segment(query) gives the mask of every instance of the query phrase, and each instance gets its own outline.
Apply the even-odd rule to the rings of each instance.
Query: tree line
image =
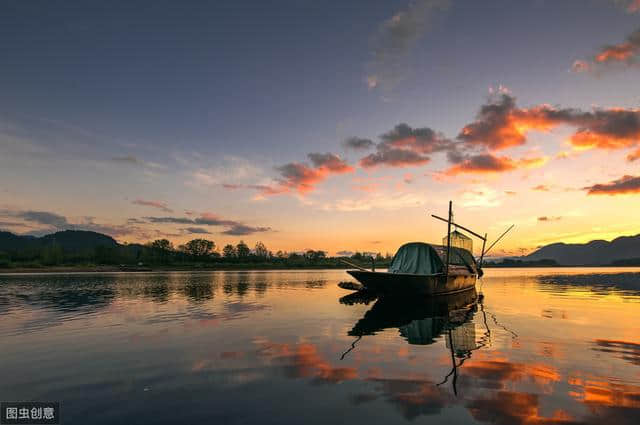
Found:
[[[235,245],[226,243],[219,252],[214,241],[198,238],[176,247],[167,239],[159,239],[147,244],[158,252],[163,252],[170,256],[182,253],[196,259],[215,262],[247,263],[264,262],[270,262],[287,264],[294,263],[318,263],[335,262],[344,257],[329,257],[326,251],[320,250],[308,250],[304,252],[290,252],[279,250],[275,253],[267,248],[263,242],[258,241],[252,249],[242,240]],[[357,252],[347,257],[358,262],[364,262],[373,260],[380,265],[391,262],[391,256],[388,252],[384,257],[380,252],[374,254]]]
[[[242,240],[235,244],[227,244],[219,248],[214,241],[198,238],[177,246],[167,239],[158,239],[145,244],[122,244],[102,245],[79,248],[70,248],[54,242],[27,248],[19,248],[0,251],[0,268],[20,266],[28,267],[35,266],[111,265],[180,266],[189,267],[227,265],[254,267],[261,265],[272,267],[345,267],[340,259],[345,257],[330,257],[324,250],[308,250],[304,252],[270,251],[263,242],[259,241],[252,248]],[[376,266],[384,267],[392,260],[390,255],[363,253],[358,252],[348,257],[353,262],[368,267],[374,258]]]

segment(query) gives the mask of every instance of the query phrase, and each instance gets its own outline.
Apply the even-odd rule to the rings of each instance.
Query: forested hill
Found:
[[[30,266],[68,264],[85,264],[89,263],[102,264],[116,264],[120,262],[134,262],[138,261],[144,248],[140,245],[121,245],[111,237],[97,232],[76,230],[65,230],[39,237],[27,235],[17,235],[10,232],[0,231],[0,267],[7,267],[14,265]]]
[[[599,265],[622,264],[626,261],[636,259],[640,259],[640,234],[633,236],[624,236],[616,238],[610,242],[602,240],[594,240],[584,244],[574,244],[556,243],[544,246],[521,259],[526,261],[553,260],[559,264],[564,265]]]
[[[38,249],[46,246],[57,245],[64,251],[75,251],[92,250],[100,246],[113,248],[119,245],[112,237],[100,233],[89,231],[65,230],[39,237],[24,235],[18,235],[8,232],[0,231],[0,251],[11,252],[32,249]]]

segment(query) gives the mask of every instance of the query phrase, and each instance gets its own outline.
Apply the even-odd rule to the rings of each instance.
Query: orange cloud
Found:
[[[369,155],[360,160],[360,165],[364,168],[373,168],[382,165],[394,167],[405,167],[421,165],[428,163],[430,158],[410,150],[400,149],[385,149]]]
[[[472,156],[453,166],[446,171],[445,174],[450,175],[456,175],[466,173],[492,173],[509,171],[513,170],[517,167],[511,158],[504,156],[497,157],[490,154],[482,154],[478,155]]]
[[[640,109],[623,110],[616,108],[617,109],[600,110],[595,112],[590,120],[587,120],[586,127],[581,128],[570,137],[569,141],[571,145],[580,149],[600,148],[603,149],[618,149],[631,147],[637,145],[640,140]]]
[[[532,130],[546,131],[557,125],[555,121],[548,113],[552,108],[544,105],[531,109],[521,109],[516,106],[514,97],[506,93],[502,93],[482,106],[474,122],[465,126],[458,135],[458,139],[469,145],[480,145],[492,150],[499,150],[521,145],[526,142],[526,133]]]
[[[314,190],[316,185],[322,182],[332,175],[350,173],[354,171],[354,168],[348,164],[336,154],[330,153],[311,153],[307,155],[312,164],[297,162],[293,162],[275,168],[280,174],[280,176],[273,185],[244,185],[243,187],[259,190],[260,195],[265,196],[276,195],[293,191],[301,194],[305,194]],[[224,186],[229,189],[236,189],[237,185],[228,185]]]
[[[508,94],[502,93],[499,97],[482,106],[475,122],[464,127],[458,137],[467,147],[480,146],[495,151],[525,144],[527,133],[532,130],[547,131],[561,125],[568,125],[578,129],[569,139],[570,144],[579,149],[599,148],[604,149],[618,149],[636,146],[640,141],[640,109],[629,109],[619,108],[597,109],[587,112],[571,108],[558,109],[548,105],[541,105],[528,109],[518,108],[515,103],[515,98]]]
[[[627,156],[627,160],[631,162],[635,161],[639,159],[640,159],[640,149],[637,150],[631,153]]]
[[[575,132],[569,137],[569,143],[577,150],[594,148],[607,149],[621,149],[640,145],[640,109],[609,108],[584,111],[574,108],[557,108],[547,104],[542,104],[528,108],[521,108],[516,105],[516,99],[507,91],[501,90],[480,107],[475,120],[462,128],[455,140],[449,139],[442,134],[428,127],[413,128],[404,123],[397,125],[390,131],[380,136],[381,142],[376,145],[376,151],[360,159],[359,166],[367,169],[382,166],[402,168],[427,164],[431,159],[430,155],[439,152],[446,152],[448,161],[453,164],[443,175],[454,175],[464,173],[499,173],[521,168],[537,168],[548,162],[549,157],[523,158],[516,160],[506,156],[497,156],[494,152],[526,144],[529,131],[550,131],[562,125],[575,128]],[[316,183],[326,177],[322,171],[299,163],[293,163],[279,169],[286,179],[281,185],[287,190],[293,186],[300,192],[308,191]],[[370,139],[354,139],[353,144],[371,146]],[[640,149],[628,156],[630,162],[640,157]],[[573,153],[561,152],[557,158],[569,158]],[[640,32],[637,37],[640,46]]]
[[[547,157],[525,158],[517,160],[512,159],[506,156],[495,156],[491,154],[480,154],[467,157],[445,171],[445,175],[455,175],[467,173],[477,173],[475,174],[507,172],[521,168],[535,168],[540,166],[547,162]]]
[[[583,72],[603,69],[602,67],[616,64],[633,65],[636,61],[637,57],[640,53],[640,29],[630,34],[625,41],[615,44],[603,46],[589,61],[576,60],[571,68],[575,72]],[[640,8],[640,0],[634,0],[628,7],[628,12],[637,12]]]
[[[598,54],[593,58],[597,62],[613,62],[617,61],[619,62],[626,61],[634,55],[637,47],[628,42],[624,42],[616,45],[607,46]]]
[[[588,195],[614,195],[627,194],[640,193],[640,176],[634,176],[626,175],[611,182],[603,184],[598,184],[583,188],[587,190]]]
[[[547,157],[535,157],[531,158],[524,158],[520,159],[517,163],[519,168],[530,168],[528,169],[538,168],[542,166],[548,162],[549,158]]]

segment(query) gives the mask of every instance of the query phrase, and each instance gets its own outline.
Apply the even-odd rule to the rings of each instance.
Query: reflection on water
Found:
[[[437,423],[544,424],[553,423],[640,423],[640,273],[610,269],[489,270],[481,283],[482,299],[474,291],[428,300],[377,299],[362,293],[349,295],[335,285],[346,277],[343,271],[330,271],[103,274],[0,276],[0,400],[53,400],[62,402],[64,423],[284,423],[396,423],[421,420]]]

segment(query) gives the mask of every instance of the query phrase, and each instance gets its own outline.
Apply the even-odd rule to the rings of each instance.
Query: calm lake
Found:
[[[420,304],[341,298],[350,293],[337,287],[338,282],[351,279],[343,270],[132,274],[0,275],[0,401],[60,401],[62,424],[212,423],[225,424],[446,423],[545,424],[549,423],[640,424],[640,269],[573,269],[488,269],[478,288],[485,298],[472,310],[459,310],[468,300],[463,296]]]

